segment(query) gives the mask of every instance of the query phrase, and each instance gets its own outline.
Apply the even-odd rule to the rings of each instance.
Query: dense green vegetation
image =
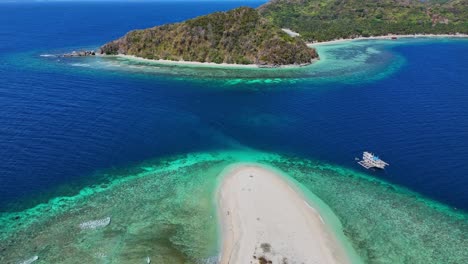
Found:
[[[101,53],[110,54],[126,54],[151,59],[179,60],[205,62],[270,65],[269,66],[310,63],[313,58],[317,57],[315,50],[307,47],[301,39],[291,37],[275,26],[266,19],[260,16],[256,9],[242,7],[226,12],[219,12],[174,24],[170,24],[142,30],[133,30],[120,39],[108,43],[101,47]]]
[[[318,57],[314,49],[307,48],[303,40],[310,41],[323,41],[335,39],[374,36],[392,34],[450,34],[461,33],[468,34],[468,0],[462,0],[295,0],[273,0],[257,9],[242,7],[226,12],[219,12],[174,24],[169,24],[148,29],[131,31],[123,37],[101,46],[101,52],[107,54],[125,54],[151,59],[176,60],[222,63],[255,64],[272,66],[310,63],[312,59]],[[301,34],[301,38],[292,38],[280,29],[289,28]]]
[[[418,0],[273,0],[259,8],[261,14],[280,27],[289,28],[299,33],[306,41],[322,41],[340,38],[350,38],[360,36],[371,36],[393,34],[439,34],[468,33],[468,0],[428,0],[424,1]]]

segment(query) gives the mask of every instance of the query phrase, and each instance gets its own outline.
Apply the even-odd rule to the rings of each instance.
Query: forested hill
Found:
[[[124,37],[101,46],[101,52],[107,54],[125,54],[150,59],[181,60],[188,61],[245,64],[253,64],[273,66],[310,63],[317,55],[314,49],[308,48],[302,39],[290,37],[278,27],[259,15],[257,10],[246,7],[242,7],[226,12],[219,12],[199,17],[180,23],[164,25],[142,30],[135,30],[127,33]]]
[[[417,33],[436,34],[468,33],[468,0],[428,0],[424,1],[418,0],[273,0],[259,7],[259,12],[273,23],[281,27],[289,28],[300,33],[302,37],[308,41],[322,41],[340,38],[348,38],[360,36],[395,34],[413,34]]]

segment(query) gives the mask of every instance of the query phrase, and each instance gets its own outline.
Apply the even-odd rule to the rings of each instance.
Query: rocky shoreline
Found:
[[[61,55],[61,57],[80,57],[91,56],[95,56],[96,54],[97,53],[93,50],[84,50],[80,51],[73,51],[70,53],[66,53]]]

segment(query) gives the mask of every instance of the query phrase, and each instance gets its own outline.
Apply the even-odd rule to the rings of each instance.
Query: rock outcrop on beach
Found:
[[[308,64],[318,56],[315,50],[306,46],[305,42],[301,38],[290,36],[261,16],[256,9],[246,7],[242,7],[225,12],[219,12],[185,21],[181,23],[169,24],[141,30],[135,30],[128,33],[123,37],[103,45],[100,49],[101,54],[113,55],[122,54],[135,56],[148,59],[162,60],[207,62],[237,64],[254,64],[266,66],[297,65]]]
[[[96,54],[94,50],[83,50],[81,51],[74,51],[70,53],[66,53],[61,55],[63,57],[82,57],[91,56],[95,56]]]
[[[324,41],[342,38],[365,37],[392,34],[450,34],[461,33],[468,34],[468,1],[464,0],[375,0],[371,1],[355,0],[273,0],[258,8],[261,15],[279,27],[289,28],[298,33],[307,41]]]

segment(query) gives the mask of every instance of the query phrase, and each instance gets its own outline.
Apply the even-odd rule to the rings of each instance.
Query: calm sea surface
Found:
[[[374,176],[408,188],[453,207],[468,210],[468,40],[414,40],[378,43],[368,42],[338,49],[323,48],[323,52],[339,62],[325,74],[319,71],[320,63],[302,78],[299,74],[310,69],[302,69],[297,73],[277,70],[237,73],[231,70],[197,69],[152,70],[146,65],[107,61],[112,67],[95,58],[82,61],[60,61],[54,57],[39,56],[86,47],[94,47],[121,36],[129,30],[178,21],[219,10],[227,10],[243,4],[238,2],[192,3],[54,3],[0,4],[0,211],[16,211],[58,195],[71,193],[85,185],[99,181],[98,171],[130,166],[149,159],[190,152],[230,149],[254,149],[320,160],[361,171],[354,161],[365,149],[375,152],[392,165],[384,172],[369,172]],[[358,77],[353,78],[354,65],[361,67]],[[352,52],[363,52],[369,56],[362,59]],[[260,3],[247,2],[254,7]]]

